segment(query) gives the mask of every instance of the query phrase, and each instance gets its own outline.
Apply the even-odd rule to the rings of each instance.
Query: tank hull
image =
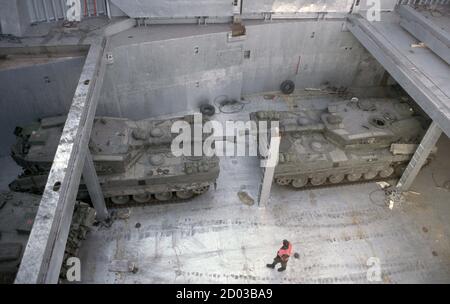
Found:
[[[188,199],[196,195],[205,193],[211,186],[215,184],[219,174],[219,161],[216,156],[206,157],[174,156],[171,150],[172,141],[175,135],[170,132],[173,122],[182,121],[189,124],[193,124],[193,115],[162,120],[148,119],[140,121],[133,121],[119,118],[99,117],[95,119],[89,146],[104,197],[115,204],[122,205],[133,200],[140,203],[148,203],[154,200],[167,201],[175,197],[179,199]],[[47,178],[58,144],[64,123],[64,118],[45,118],[39,125],[33,123],[33,127],[19,128],[16,144],[12,148],[12,157],[24,169],[24,173],[9,185],[12,190],[42,194]],[[77,198],[86,200],[89,196],[82,178]]]
[[[411,108],[405,103],[395,99],[370,99],[366,100],[353,100],[331,101],[320,109],[308,109],[296,111],[276,111],[255,112],[250,114],[251,119],[257,122],[265,120],[271,122],[276,121],[279,125],[281,139],[279,150],[279,161],[275,169],[274,180],[279,185],[302,189],[313,187],[377,180],[389,179],[401,174],[410,160],[426,129],[426,123],[423,118],[414,115]]]

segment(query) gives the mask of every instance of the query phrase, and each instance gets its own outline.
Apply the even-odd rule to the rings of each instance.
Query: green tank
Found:
[[[181,156],[174,156],[171,151],[171,145],[173,138],[178,135],[170,132],[173,122],[183,120],[192,125],[194,121],[194,115],[189,115],[168,119],[147,119],[136,121],[121,118],[101,117],[95,118],[90,140],[89,147],[104,196],[114,204],[122,205],[132,201],[143,204],[154,201],[169,201],[174,196],[184,200],[206,192],[215,183],[219,173],[219,159],[215,156],[211,157],[201,156],[197,157]],[[24,191],[36,193],[42,193],[58,144],[65,120],[64,116],[43,119],[38,122],[25,127],[19,127],[14,131],[18,141],[13,145],[11,154],[13,158],[24,170],[23,174],[9,185],[13,191]],[[88,195],[85,185],[81,179],[78,199],[86,199]]]
[[[362,99],[352,98],[352,100],[331,101],[320,109],[292,111],[262,111],[250,113],[250,118],[255,121],[278,121],[281,139],[279,150],[279,161],[275,169],[274,179],[277,184],[297,188],[356,182],[365,180],[386,179],[402,173],[418,145],[426,130],[427,124],[424,118],[416,115],[408,103],[395,99]]]
[[[20,265],[21,260],[35,219],[41,198],[41,196],[26,193],[10,192],[0,192],[0,283],[13,283]],[[80,202],[76,202],[70,230],[66,246],[60,277],[64,281],[66,270],[66,260],[70,257],[77,257],[79,248],[87,233],[94,223],[95,219],[95,210],[85,203]]]

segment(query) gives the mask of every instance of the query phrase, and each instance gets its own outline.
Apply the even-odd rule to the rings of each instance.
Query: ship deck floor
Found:
[[[324,283],[368,283],[367,274],[371,257],[380,260],[381,283],[450,283],[450,191],[443,187],[443,183],[450,179],[450,141],[444,134],[438,144],[437,159],[422,170],[415,181],[406,201],[390,210],[383,203],[384,196],[378,185],[373,183],[303,191],[298,191],[273,185],[269,206],[245,205],[236,194],[244,190],[256,201],[260,178],[259,161],[254,157],[221,157],[221,171],[217,188],[188,202],[130,208],[129,217],[115,220],[110,228],[96,227],[89,234],[80,251],[83,283]],[[245,120],[249,112],[259,109],[288,109],[296,106],[296,98],[266,100],[261,96],[252,96],[241,112],[233,114],[216,114],[218,120]],[[286,271],[282,273],[266,268],[265,264],[271,262],[283,239],[289,239],[300,258],[291,258]],[[114,260],[126,260],[137,264],[138,273],[109,271]],[[3,170],[0,175],[13,174],[15,169],[6,157],[0,160]],[[0,177],[1,188],[5,187],[6,178]],[[320,100],[316,100],[309,105],[320,105]]]
[[[268,207],[248,206],[239,199],[237,192],[246,191],[256,202],[260,178],[260,166],[255,157],[221,157],[221,171],[217,188],[189,202],[165,205],[132,208],[128,219],[115,221],[110,229],[100,228],[91,232],[81,251],[83,282],[134,283],[311,283],[320,282],[343,283],[367,283],[368,258],[374,257],[380,260],[382,282],[407,283],[450,282],[450,225],[448,219],[450,212],[450,192],[442,187],[442,182],[450,179],[450,164],[446,156],[450,151],[450,141],[444,135],[439,142],[438,158],[421,172],[411,190],[421,194],[409,194],[406,202],[391,210],[383,205],[383,195],[378,185],[374,183],[315,190],[299,191],[273,186],[271,199]],[[234,114],[217,114],[217,120],[233,120],[246,119],[249,112],[259,109],[289,109],[296,105],[295,98],[266,100],[261,96],[253,96],[241,112]],[[294,251],[299,253],[299,259],[291,258],[286,272],[280,273],[265,267],[273,258],[283,238],[293,242]],[[113,260],[126,260],[137,263],[138,273],[108,271]],[[319,99],[310,105],[320,105]]]

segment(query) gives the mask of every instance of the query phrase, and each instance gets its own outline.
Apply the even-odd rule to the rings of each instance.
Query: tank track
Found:
[[[161,205],[168,204],[185,202],[190,200],[196,197],[204,194],[209,191],[212,187],[216,188],[216,184],[215,183],[208,185],[208,189],[201,193],[194,193],[191,197],[183,198],[177,196],[173,190],[172,195],[170,199],[164,200],[159,200],[156,198],[154,193],[152,193],[150,199],[145,202],[138,202],[133,200],[133,195],[129,195],[129,201],[123,204],[119,204],[112,202],[111,197],[105,198],[105,203],[108,208],[118,208],[139,207],[151,205]],[[39,195],[44,195],[41,187],[36,186],[29,189],[21,188],[11,188],[11,183],[10,186],[11,190],[14,191]],[[92,204],[88,193],[86,188],[83,187],[78,190],[77,199]],[[25,174],[20,177],[27,177]]]
[[[106,205],[107,208],[116,209],[121,209],[134,207],[155,206],[167,205],[187,202],[188,201],[194,198],[202,195],[209,191],[210,189],[209,190],[204,192],[205,193],[197,194],[193,194],[195,195],[189,198],[181,198],[175,195],[171,195],[173,197],[165,201],[161,201],[157,199],[153,196],[152,197],[148,202],[142,203],[136,202],[131,196],[130,201],[124,204],[116,204],[111,201],[111,198],[107,198],[105,199]]]
[[[277,184],[278,187],[282,187],[284,189],[289,189],[295,191],[302,191],[318,189],[336,188],[341,187],[356,185],[360,185],[377,182],[391,182],[396,181],[402,176],[398,174],[394,174],[386,178],[382,178],[380,177],[372,179],[359,179],[361,180],[350,182],[352,181],[348,181],[337,183],[332,183],[328,181],[323,184],[315,186],[310,184],[300,188],[293,187],[292,185],[288,185],[284,186],[280,185]]]

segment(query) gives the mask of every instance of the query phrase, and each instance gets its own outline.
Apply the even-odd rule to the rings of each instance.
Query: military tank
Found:
[[[0,192],[0,199],[0,284],[8,284],[14,282],[34,221],[39,205],[41,198],[40,196],[26,193],[10,192]],[[78,250],[86,235],[94,223],[95,219],[95,210],[85,203],[80,202],[76,202],[74,212],[64,255],[60,278],[64,280],[67,268],[66,263],[67,258],[78,256]]]
[[[250,118],[255,121],[278,121],[281,139],[279,150],[279,161],[275,169],[274,180],[278,185],[304,189],[304,188],[345,183],[351,183],[367,180],[379,180],[391,178],[402,173],[407,165],[426,130],[427,121],[420,116],[416,115],[408,103],[395,99],[361,99],[353,98],[349,100],[329,101],[325,106],[319,109],[308,109],[296,111],[260,111],[251,113]]]
[[[176,134],[171,133],[171,127],[174,122],[183,120],[192,125],[194,121],[194,114],[168,119],[147,119],[136,121],[121,118],[101,117],[95,118],[90,140],[89,147],[104,196],[112,205],[122,205],[132,202],[142,204],[154,201],[169,201],[175,196],[180,199],[187,199],[204,193],[215,183],[219,173],[219,159],[215,156],[210,157],[202,156],[197,157],[181,156],[174,156],[171,151],[171,143]],[[24,170],[23,174],[9,185],[12,191],[23,191],[35,193],[42,193],[59,141],[66,117],[61,116],[42,119],[38,122],[25,127],[17,127],[15,133],[17,140],[13,146],[11,154],[13,158]],[[82,178],[78,194],[78,199],[86,199],[88,194]]]

